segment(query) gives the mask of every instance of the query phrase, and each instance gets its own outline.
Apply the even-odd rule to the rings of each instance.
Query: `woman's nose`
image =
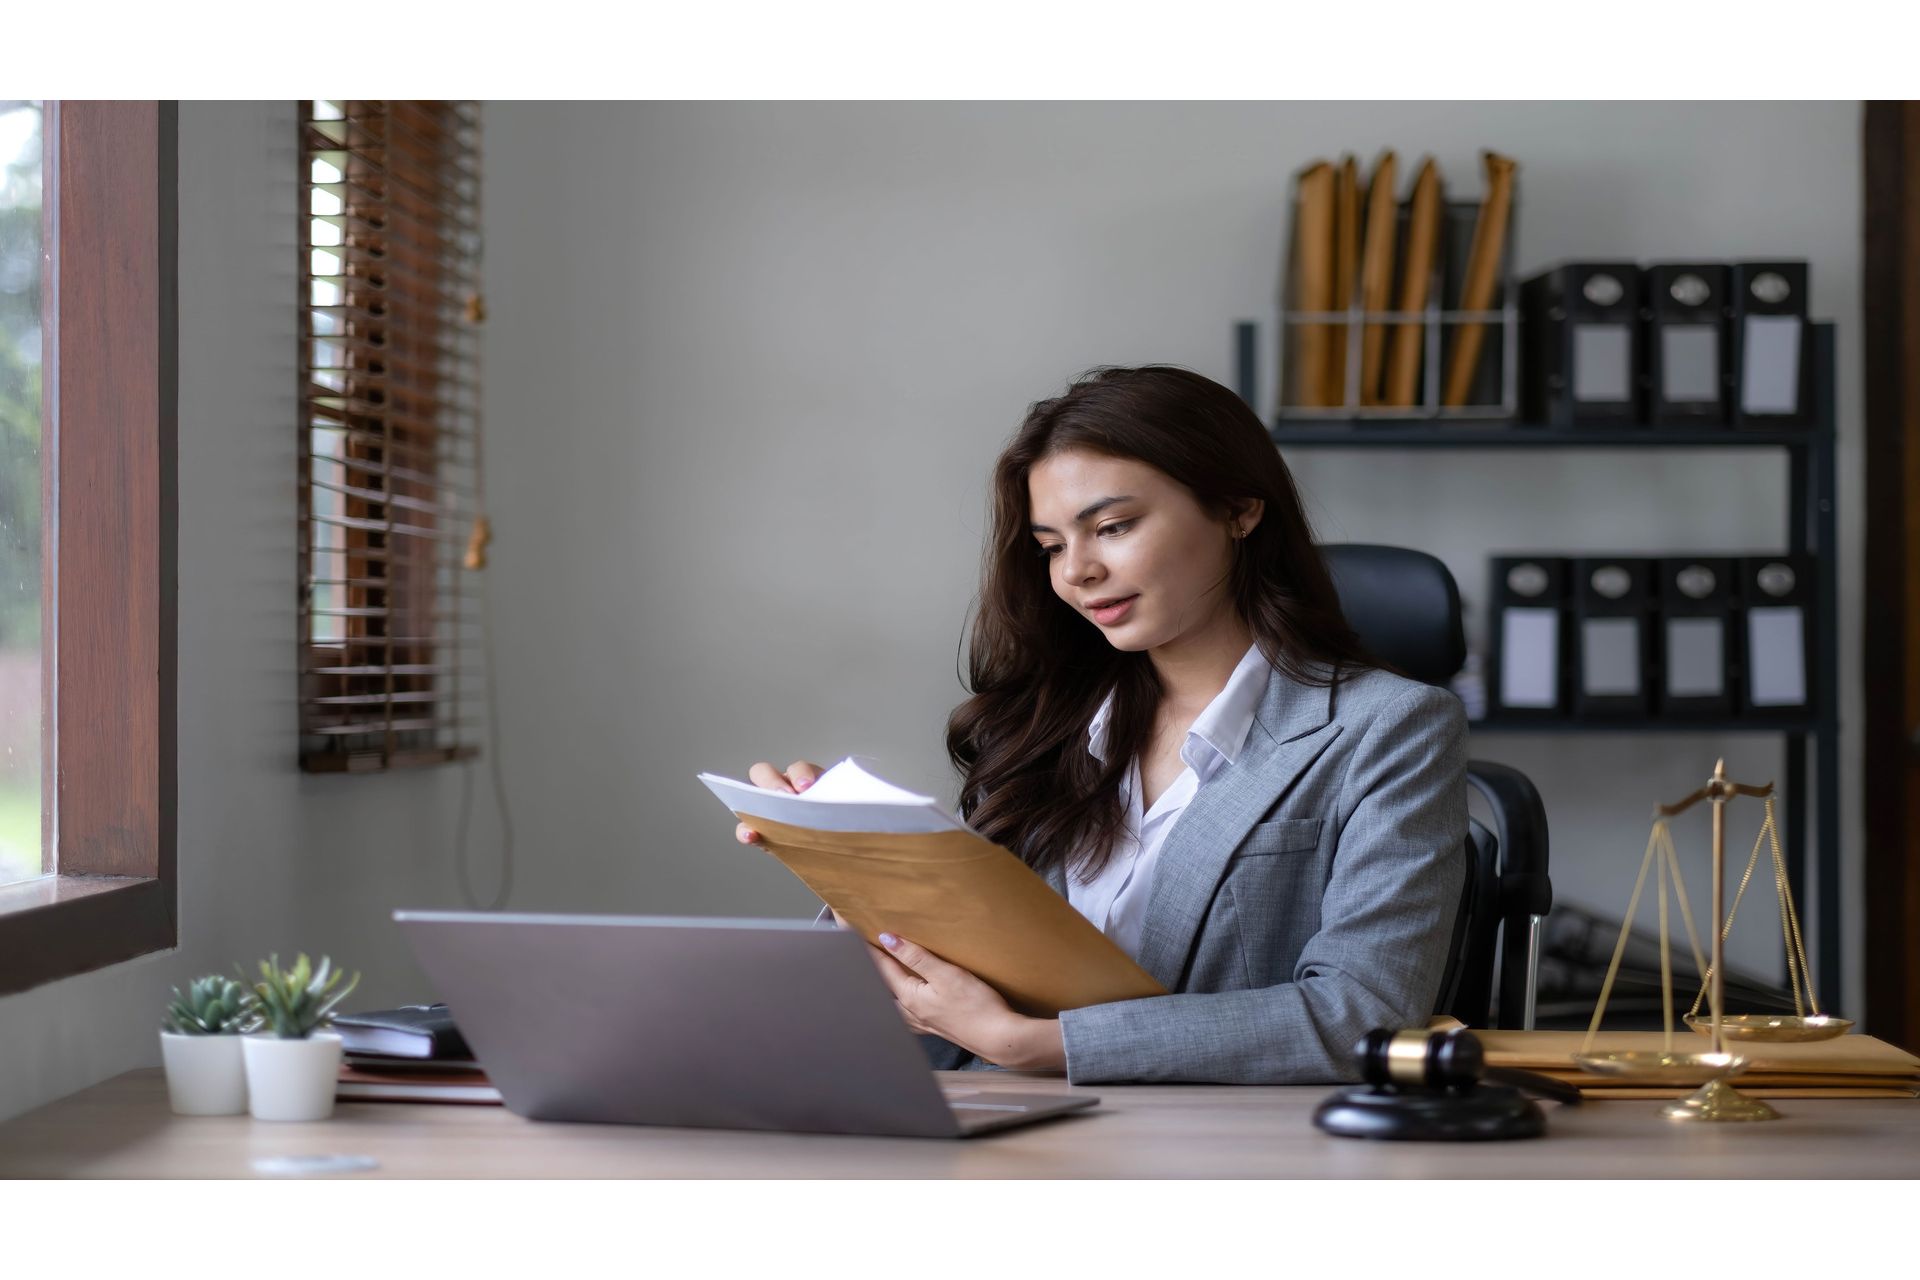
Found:
[[[1071,541],[1061,551],[1063,577],[1068,581],[1079,583],[1096,580],[1101,571],[1094,549],[1090,543]]]

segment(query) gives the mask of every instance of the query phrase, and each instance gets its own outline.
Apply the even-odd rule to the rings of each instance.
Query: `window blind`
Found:
[[[479,330],[485,316],[479,281],[480,121],[477,103],[338,100],[301,103],[303,301],[300,310],[299,578],[300,763],[309,772],[359,772],[448,762],[477,756],[482,733],[478,601],[468,581],[484,565],[487,534],[482,502]]]

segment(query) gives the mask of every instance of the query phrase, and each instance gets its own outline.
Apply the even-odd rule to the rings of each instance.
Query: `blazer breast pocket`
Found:
[[[1318,818],[1284,819],[1262,822],[1252,827],[1247,836],[1235,853],[1235,857],[1257,857],[1310,851],[1317,846],[1323,820]]]

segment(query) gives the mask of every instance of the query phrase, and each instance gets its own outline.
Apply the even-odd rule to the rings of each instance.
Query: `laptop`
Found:
[[[531,1119],[849,1134],[953,1138],[992,1132],[1093,1107],[1093,1095],[1027,1095],[958,1087],[943,1089],[856,933],[799,921],[400,911],[393,916],[507,1108]]]

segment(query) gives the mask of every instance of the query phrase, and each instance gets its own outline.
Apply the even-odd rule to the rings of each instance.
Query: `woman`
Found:
[[[1154,366],[1095,370],[1059,397],[1036,403],[994,468],[992,523],[970,653],[971,696],[949,717],[948,753],[963,778],[961,812],[974,830],[1014,852],[1173,993],[1035,1018],[1018,1015],[984,982],[908,940],[883,933],[874,955],[908,1025],[925,1036],[935,1065],[1065,1070],[1071,1081],[1315,1082],[1353,1077],[1352,1047],[1370,1028],[1421,1025],[1433,1012],[1465,870],[1465,716],[1456,697],[1373,666],[1344,618],[1285,465],[1257,418],[1235,393],[1189,370]],[[749,776],[760,787],[802,791],[822,770],[802,760],[785,771],[755,763]]]

